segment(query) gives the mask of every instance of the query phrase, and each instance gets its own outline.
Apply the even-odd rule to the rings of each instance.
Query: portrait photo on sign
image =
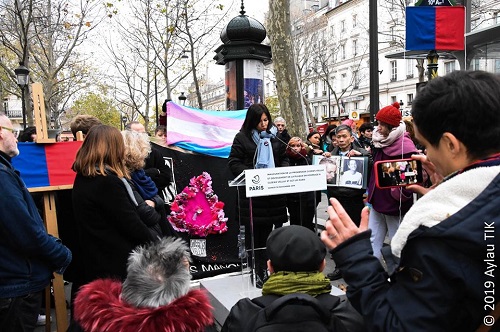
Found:
[[[343,158],[342,160],[340,176],[339,182],[339,186],[343,186],[348,187],[360,189],[367,186],[365,184],[366,179],[365,172],[365,157],[352,157],[350,158]]]
[[[325,165],[326,177],[327,185],[331,186],[334,185],[338,185],[340,162],[341,164],[341,157],[339,156],[324,157],[320,156],[314,156],[313,164],[318,165]]]

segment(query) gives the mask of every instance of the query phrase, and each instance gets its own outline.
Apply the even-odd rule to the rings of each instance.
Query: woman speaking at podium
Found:
[[[252,104],[247,111],[245,120],[240,130],[234,138],[228,161],[229,168],[235,177],[247,169],[280,167],[290,165],[285,153],[287,145],[276,138],[277,129],[273,124],[269,109],[263,104]],[[254,231],[254,245],[255,249],[265,248],[267,238],[272,230],[274,223],[287,223],[286,200],[284,194],[265,197],[256,197],[252,199],[252,208]],[[240,225],[244,225],[246,232],[246,249],[250,248],[250,218],[249,201],[246,196],[244,187],[238,187],[238,213]],[[257,250],[256,255],[256,266],[257,286],[262,283],[267,270],[266,263],[265,250]]]

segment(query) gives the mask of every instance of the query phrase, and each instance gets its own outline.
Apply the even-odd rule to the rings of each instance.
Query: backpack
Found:
[[[317,332],[336,331],[345,331],[343,324],[330,311],[339,304],[340,299],[329,294],[323,294],[316,297],[301,293],[295,293],[282,296],[270,295],[250,300],[261,308],[246,327],[245,332],[266,332],[270,331],[275,332],[297,332],[312,331]]]

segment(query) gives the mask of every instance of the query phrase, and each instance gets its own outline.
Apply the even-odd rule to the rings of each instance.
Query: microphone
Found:
[[[266,131],[262,131],[260,134],[260,137],[263,138],[274,138],[276,139],[283,144],[292,151],[306,161],[306,165],[310,165],[308,159],[299,152],[295,151],[292,147],[290,147],[288,143],[283,140],[276,135],[272,133]]]
[[[263,132],[260,132],[259,136],[261,137],[259,138],[277,138],[275,134],[265,131],[261,131]]]

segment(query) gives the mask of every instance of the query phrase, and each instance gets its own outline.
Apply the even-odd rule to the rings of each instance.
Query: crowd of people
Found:
[[[363,123],[359,128],[353,119],[329,126],[323,134],[313,131],[302,135],[290,134],[282,117],[273,118],[265,104],[250,104],[241,128],[234,138],[227,165],[235,178],[245,170],[319,164],[325,166],[329,217],[320,236],[316,233],[314,220],[321,193],[315,191],[252,198],[252,208],[243,188],[238,188],[237,223],[246,227],[246,248],[255,248],[254,262],[256,287],[262,288],[262,296],[238,301],[230,311],[221,331],[249,331],[274,326],[276,331],[309,330],[313,326],[329,331],[471,331],[492,327],[499,317],[494,286],[497,282],[495,247],[500,243],[497,229],[500,188],[500,77],[481,71],[458,71],[432,80],[421,89],[413,102],[411,120],[403,119],[397,102],[381,109],[376,115],[376,124]],[[17,146],[18,133],[6,116],[0,114],[0,237],[0,331],[34,331],[41,304],[42,291],[49,284],[53,273],[72,273],[72,320],[68,331],[216,331],[212,307],[205,291],[190,289],[190,250],[166,219],[167,212],[161,193],[172,179],[160,153],[149,141],[143,124],[131,121],[122,132],[88,115],[75,117],[71,126],[73,134],[84,139],[71,168],[77,173],[69,199],[73,222],[71,245],[47,234],[35,202],[10,160],[19,154]],[[402,167],[396,160],[404,158],[421,161],[427,177],[426,185],[410,183],[403,187],[382,188],[376,185],[373,163],[384,160],[388,166]],[[343,277],[347,285],[346,298],[331,295],[332,281]],[[36,132],[30,128],[23,133],[22,141],[36,141]],[[168,134],[164,122],[154,132],[159,140]],[[331,273],[324,274],[327,259],[333,259],[337,268]],[[164,109],[160,120],[166,121]]]

